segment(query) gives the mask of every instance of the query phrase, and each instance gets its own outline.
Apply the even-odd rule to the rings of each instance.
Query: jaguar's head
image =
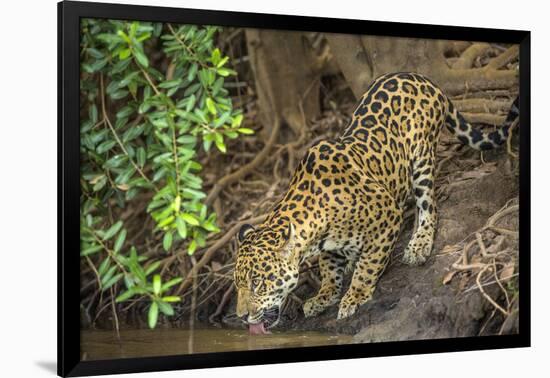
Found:
[[[238,235],[239,245],[234,272],[234,281],[238,291],[237,316],[243,319],[249,324],[251,332],[255,329],[260,333],[264,333],[278,323],[280,315],[281,307],[289,294],[297,286],[299,273],[299,257],[296,248],[296,242],[294,226],[290,222],[280,227],[261,226],[256,229],[250,225],[242,226]]]

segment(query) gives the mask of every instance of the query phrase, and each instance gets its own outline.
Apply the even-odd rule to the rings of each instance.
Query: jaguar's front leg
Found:
[[[319,256],[319,266],[321,277],[321,287],[317,295],[307,300],[303,305],[303,309],[305,317],[315,316],[323,311],[328,307],[338,302],[339,296],[341,292],[344,270],[346,263],[346,259],[342,256],[333,253],[325,252]]]
[[[364,304],[371,299],[378,281],[387,265],[389,258],[399,234],[402,218],[401,213],[397,208],[387,209],[386,215],[390,214],[394,216],[380,217],[386,223],[384,231],[371,237],[366,248],[357,261],[350,286],[340,302],[338,315],[337,319],[344,319],[354,314],[359,306]]]

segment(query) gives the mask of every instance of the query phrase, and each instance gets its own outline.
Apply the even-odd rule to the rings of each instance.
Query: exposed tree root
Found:
[[[267,157],[277,138],[280,127],[280,120],[276,119],[272,128],[271,135],[264,147],[253,160],[236,171],[222,178],[216,182],[206,198],[205,203],[207,206],[211,205],[222,189],[231,184],[239,180],[250,173],[262,163]]]
[[[475,59],[491,48],[491,45],[487,43],[475,43],[470,45],[467,49],[463,51],[459,58],[453,63],[452,68],[455,69],[468,69],[472,67]]]

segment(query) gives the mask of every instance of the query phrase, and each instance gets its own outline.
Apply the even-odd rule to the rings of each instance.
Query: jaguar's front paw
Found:
[[[358,305],[356,304],[351,304],[346,301],[342,300],[340,304],[338,313],[337,318],[337,320],[339,320],[347,318],[351,316],[356,312]]]
[[[303,308],[304,315],[306,318],[318,315],[320,313],[325,309],[325,306],[320,305],[315,297],[309,299],[304,303]]]

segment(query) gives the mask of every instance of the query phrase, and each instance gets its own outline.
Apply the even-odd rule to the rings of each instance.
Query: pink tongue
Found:
[[[265,329],[263,321],[259,323],[255,324],[249,324],[249,332],[252,336],[253,335],[269,334],[272,333]]]

